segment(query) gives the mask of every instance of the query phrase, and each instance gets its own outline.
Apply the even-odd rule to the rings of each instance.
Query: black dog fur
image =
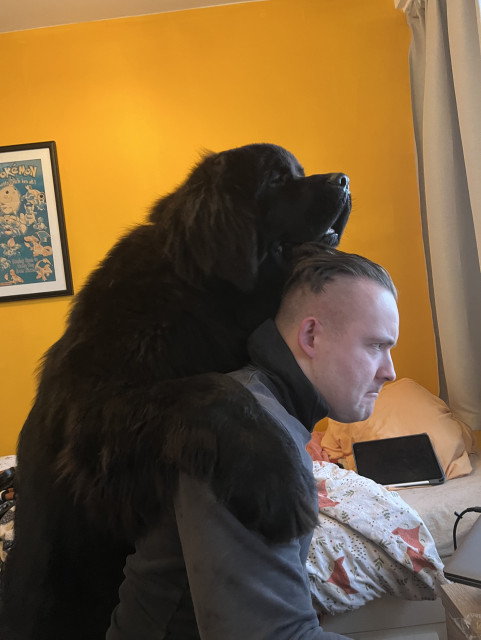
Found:
[[[150,524],[159,519],[174,490],[179,469],[208,481],[218,498],[248,527],[260,532],[270,541],[282,541],[309,531],[316,520],[309,503],[314,481],[300,468],[296,451],[260,409],[250,393],[224,373],[239,368],[247,362],[246,339],[250,331],[277,310],[291,247],[315,239],[336,246],[350,213],[349,181],[343,173],[306,176],[292,154],[275,145],[256,144],[205,156],[182,185],[155,205],[148,220],[121,238],[76,297],[64,335],[45,355],[36,400],[19,438],[15,545],[7,558],[3,598],[13,640],[96,640],[104,637],[117,599],[125,557],[135,540]]]

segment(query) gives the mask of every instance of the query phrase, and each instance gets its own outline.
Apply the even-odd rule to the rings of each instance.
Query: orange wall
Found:
[[[407,59],[410,35],[404,16],[385,0],[272,0],[260,2],[4,34],[0,35],[2,71],[1,145],[56,140],[74,285],[76,290],[121,232],[144,216],[152,201],[179,183],[204,148],[218,150],[257,141],[273,142],[289,148],[310,172],[345,171],[351,178],[354,210],[341,248],[359,252],[387,266],[400,290],[401,338],[394,357],[399,377],[410,376],[437,393],[434,344],[421,239],[416,180]],[[43,352],[62,334],[69,298],[0,303],[2,334],[0,381],[0,455],[11,453],[35,392],[34,372]]]

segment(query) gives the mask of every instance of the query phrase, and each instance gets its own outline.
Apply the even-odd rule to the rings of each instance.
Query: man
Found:
[[[127,560],[125,580],[120,590],[120,603],[113,613],[107,640],[193,639],[212,640],[333,640],[342,636],[323,632],[311,603],[308,580],[305,567],[311,535],[282,544],[269,545],[258,535],[248,530],[216,500],[205,484],[181,475],[172,513],[138,543],[136,553]],[[349,422],[363,420],[371,414],[378,394],[384,383],[396,379],[390,353],[398,338],[399,321],[395,288],[385,269],[364,258],[311,244],[305,247],[286,286],[281,306],[275,321],[269,320],[256,330],[249,341],[250,365],[231,375],[252,392],[265,411],[288,433],[299,450],[303,464],[312,470],[312,463],[305,449],[315,423],[327,415],[339,421]]]

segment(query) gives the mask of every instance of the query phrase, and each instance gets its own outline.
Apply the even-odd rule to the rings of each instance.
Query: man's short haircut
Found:
[[[392,293],[393,297],[397,300],[397,290],[388,272],[380,265],[366,258],[356,254],[347,253],[313,242],[302,245],[296,252],[292,271],[284,287],[283,297],[293,291],[307,286],[312,293],[316,294],[322,292],[327,284],[337,277],[344,276],[356,278],[366,278],[374,281]]]

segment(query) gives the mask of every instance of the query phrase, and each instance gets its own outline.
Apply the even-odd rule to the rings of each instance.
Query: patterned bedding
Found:
[[[438,586],[445,581],[442,570],[443,566],[432,537],[418,513],[405,502],[397,492],[390,491],[352,471],[341,469],[335,464],[328,462],[314,462],[314,474],[317,482],[320,508],[319,523],[315,530],[307,565],[314,605],[320,613],[336,614],[355,609],[378,597],[389,595],[410,600],[432,600],[436,598]]]
[[[16,460],[15,456],[6,456],[0,458],[0,572],[3,565],[7,553],[13,543],[14,532],[13,527],[15,504],[12,482],[14,474],[13,468],[16,464]]]

